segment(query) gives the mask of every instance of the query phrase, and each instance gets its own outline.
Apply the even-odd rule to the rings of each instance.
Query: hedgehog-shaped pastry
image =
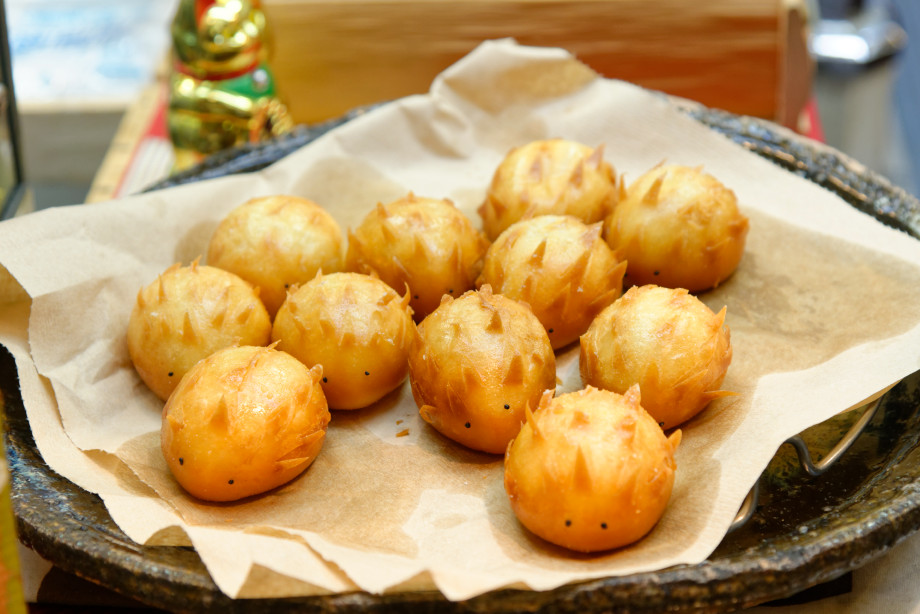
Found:
[[[470,291],[455,300],[449,297],[418,326],[418,334],[411,346],[409,360],[411,389],[422,418],[445,436],[473,449],[496,454],[501,453],[518,431],[524,419],[524,409],[527,404],[535,405],[545,390],[554,390],[556,385],[555,357],[546,331],[527,306],[492,292],[487,284],[476,291]]]
[[[579,552],[595,552],[621,547],[639,540],[651,530],[663,514],[670,499],[676,466],[674,453],[680,443],[681,433],[677,431],[668,437],[642,407],[638,388],[634,386],[623,395],[590,387],[554,398],[548,393],[543,396],[535,413],[526,408],[526,423],[508,447],[504,462],[504,484],[513,512],[526,528],[551,543]]]
[[[278,349],[289,352],[308,366],[323,365],[322,386],[331,409],[354,409],[364,407],[380,399],[404,381],[408,372],[408,352],[415,328],[408,294],[402,297],[380,279],[357,273],[334,273],[329,275],[319,274],[311,281],[291,292],[276,316],[272,332],[272,339],[279,342]]]
[[[527,303],[547,330],[554,350],[570,344],[586,331],[594,317],[604,308],[620,296],[626,263],[620,262],[601,236],[601,221],[589,226],[571,216],[545,215],[517,222],[506,229],[487,250],[478,284],[488,283],[495,293]]]
[[[482,219],[484,231],[490,240],[494,240],[511,224],[525,218],[549,214],[569,214],[587,223],[603,221],[613,208],[618,196],[616,172],[603,158],[603,146],[593,149],[581,143],[557,138],[537,141],[512,149],[496,169],[484,201],[478,211]]]
[[[628,262],[626,281],[628,285],[654,284],[674,288],[684,288],[694,292],[715,287],[733,273],[741,259],[749,226],[749,220],[740,213],[735,193],[700,168],[672,165],[659,165],[631,184],[605,222],[605,237],[613,249]]]
[[[309,369],[290,355],[270,347],[242,346],[220,350],[194,366],[167,401],[162,413],[161,448],[171,472],[182,487],[193,496],[210,501],[230,501],[261,493],[286,483],[304,471],[314,460],[322,447],[330,416],[320,383],[322,367]]]
[[[385,205],[379,204],[367,214],[359,226],[348,234],[346,268],[350,271],[375,275],[401,293],[407,284],[411,293],[410,304],[418,322],[438,306],[443,295],[459,296],[473,287],[481,266],[481,258],[490,243],[474,228],[471,222],[450,200],[421,197],[411,194]]]
[[[252,199],[232,210],[220,223],[210,239],[207,257],[207,264],[233,272],[260,289],[260,297],[272,317],[285,299],[288,287],[309,281],[321,270],[326,273],[341,271],[344,265],[343,255],[344,237],[340,227],[333,217],[319,205],[308,199],[286,195],[278,195]]]
[[[239,345],[266,345],[270,340],[271,320],[255,289],[233,273],[209,266],[200,266],[197,260],[188,266],[174,265],[161,274],[155,281],[140,290],[127,327],[127,344],[130,357],[143,382],[162,400],[166,400],[186,372],[197,362],[219,349]]]
[[[732,359],[730,331],[725,324],[726,308],[715,314],[703,303],[685,290],[646,285],[632,287],[621,297],[599,314],[581,339],[580,372],[585,384],[623,393],[636,383],[641,388],[643,406],[666,430],[676,426],[697,414],[714,399],[733,394],[719,389]]]

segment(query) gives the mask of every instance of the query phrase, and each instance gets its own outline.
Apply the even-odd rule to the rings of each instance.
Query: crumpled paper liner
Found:
[[[854,405],[920,367],[920,243],[860,213],[835,196],[754,156],[675,110],[665,98],[624,83],[601,79],[563,50],[521,47],[510,41],[487,42],[435,80],[428,95],[410,97],[373,110],[259,173],[212,180],[112,202],[40,212],[0,224],[0,262],[9,274],[0,278],[0,339],[15,356],[26,407],[38,447],[49,466],[82,487],[99,494],[123,531],[141,544],[193,544],[218,586],[231,597],[286,596],[357,590],[376,592],[437,587],[448,599],[465,599],[506,585],[545,590],[576,580],[639,572],[704,560],[720,542],[748,491],[785,438]],[[503,491],[501,458],[467,450],[440,436],[420,420],[407,384],[367,410],[334,413],[324,450],[305,475],[265,495],[232,504],[208,504],[190,498],[172,480],[158,448],[161,403],[139,381],[126,354],[125,328],[137,291],[175,261],[187,263],[205,252],[210,233],[229,210],[251,197],[281,193],[304,195],[324,205],[344,227],[354,227],[372,206],[407,194],[452,198],[473,220],[495,167],[512,146],[555,135],[605,147],[605,157],[630,180],[661,161],[702,166],[734,190],[752,223],[745,255],[734,277],[701,297],[715,311],[727,304],[735,357],[723,386],[740,395],[718,400],[685,427],[673,496],[664,517],[647,537],[630,548],[592,555],[572,554],[530,535],[514,518]],[[559,393],[580,388],[576,347],[558,352]]]

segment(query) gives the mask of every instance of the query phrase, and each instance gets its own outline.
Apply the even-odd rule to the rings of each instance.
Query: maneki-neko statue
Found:
[[[255,142],[289,131],[294,124],[285,106],[278,97],[273,77],[267,62],[269,49],[267,23],[259,0],[180,0],[172,26],[173,58],[167,119],[169,133],[176,155],[174,170],[180,170],[191,166],[210,154],[242,143]]]

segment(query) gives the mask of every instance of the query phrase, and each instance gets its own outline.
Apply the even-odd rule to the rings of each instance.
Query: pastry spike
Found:
[[[225,395],[222,394],[219,399],[217,406],[214,410],[209,421],[210,426],[215,430],[219,432],[227,432],[229,425],[229,413],[228,406]]]
[[[241,311],[237,315],[236,319],[238,323],[242,324],[248,321],[254,313],[255,309],[255,305],[249,304],[246,308]]]
[[[539,276],[536,272],[532,272],[527,274],[527,275],[523,280],[518,291],[518,300],[523,301],[530,301],[533,297],[534,288],[538,281]]]
[[[357,337],[355,333],[351,331],[344,331],[338,341],[341,348],[349,348],[357,346]]]
[[[621,176],[621,180],[618,184],[617,188],[617,192],[618,202],[621,202],[626,199],[627,193],[626,183],[625,178],[625,174]]]
[[[570,424],[570,428],[578,428],[585,427],[590,425],[590,418],[585,412],[578,410],[572,411],[572,418]]]
[[[170,413],[165,415],[165,419],[167,424],[169,428],[174,434],[180,432],[184,427],[184,423],[176,419],[174,414]]]
[[[449,254],[446,269],[461,276],[463,275],[464,271],[459,245],[455,245]]]
[[[639,383],[635,383],[625,392],[624,396],[628,404],[636,408],[641,407],[641,393]],[[656,375],[657,373],[657,366],[656,368]]]
[[[424,261],[428,261],[429,251],[420,234],[414,234],[412,239],[413,243],[413,256]]]
[[[137,292],[136,303],[138,309],[145,309],[146,305],[146,301],[143,295],[143,289]]]
[[[573,477],[573,485],[576,490],[584,492],[591,492],[593,487],[592,480],[586,457],[582,447],[578,446],[575,457]]]
[[[543,177],[543,155],[535,156],[528,172],[530,178],[536,183],[542,182]]]
[[[588,158],[586,159],[586,163],[593,164],[596,168],[600,168],[603,163],[603,159],[604,155],[605,146],[606,145],[602,144],[595,148],[592,152]]]
[[[584,178],[584,168],[586,163],[587,165],[588,161],[587,159],[578,164],[576,164],[571,174],[570,173],[569,181],[572,186],[579,187],[583,184]]]
[[[194,259],[190,264],[190,268],[193,273],[197,273],[201,258],[200,254],[199,256]]]
[[[420,416],[426,423],[430,424],[434,424],[432,416],[432,412],[437,412],[437,408],[431,405],[425,404],[420,407],[419,412]]]
[[[537,411],[544,409],[549,406],[552,402],[554,395],[554,390],[548,389],[543,392],[541,396],[540,400],[538,404]]]
[[[491,316],[489,323],[486,328],[486,331],[492,333],[501,334],[504,330],[503,324],[500,313],[496,310],[493,310]]]
[[[657,176],[642,198],[642,204],[653,205],[658,204],[662,184],[664,180],[664,175]]]
[[[197,336],[189,313],[185,312],[183,321],[182,340],[190,344],[195,343]]]
[[[464,365],[461,369],[462,376],[465,388],[467,392],[477,389],[482,387],[482,380],[475,368],[469,365]]]
[[[385,242],[389,244],[395,243],[398,240],[397,235],[392,226],[391,222],[385,217],[381,219],[379,226],[381,233]]]
[[[335,338],[336,332],[336,327],[328,319],[324,318],[320,318],[318,322],[324,338],[332,339]],[[300,323],[300,319],[295,319],[295,323]],[[306,326],[303,326],[303,329],[306,330]]]
[[[600,241],[603,230],[603,222],[599,221],[589,225],[586,231],[581,235],[582,244],[589,250],[599,239]]]
[[[213,328],[218,329],[223,325],[227,312],[226,303],[222,303],[223,306],[215,313],[211,319],[211,324]]]
[[[523,358],[520,354],[516,354],[511,360],[509,367],[503,379],[503,385],[512,385],[523,384],[524,380],[524,365]]]
[[[547,244],[547,240],[545,237],[538,245],[534,250],[529,259],[530,264],[533,266],[541,266],[545,255]]]
[[[318,382],[322,380],[323,372],[323,368],[321,364],[317,364],[312,366],[309,370],[311,377],[314,382]]]
[[[529,402],[527,402],[524,409],[525,419],[525,423],[530,426],[533,435],[533,439],[537,441],[545,441],[545,437],[537,424]]]
[[[667,437],[667,442],[671,450],[672,454],[676,451],[680,444],[682,440],[682,432],[680,429],[676,429]]]
[[[723,327],[727,313],[727,306],[723,306],[721,310],[716,314],[716,319],[713,325],[713,329],[717,331]]]
[[[403,295],[400,300],[400,304],[403,309],[408,309],[411,314],[411,309],[409,305],[411,298],[411,293],[410,289],[409,284],[404,282],[405,291]]]
[[[167,298],[167,294],[163,280],[161,275],[158,279],[157,298],[160,303],[166,302]]]
[[[703,398],[705,398],[708,402],[720,398],[728,397],[733,396],[738,396],[740,393],[734,391],[720,390],[715,390],[713,391],[706,391],[702,393]]]
[[[342,297],[341,295],[342,302],[346,303],[350,305],[354,305],[358,303],[358,298],[354,286],[350,284],[346,284],[342,289]]]

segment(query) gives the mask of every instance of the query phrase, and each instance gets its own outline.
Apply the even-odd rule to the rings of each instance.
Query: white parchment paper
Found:
[[[576,580],[637,572],[704,560],[720,542],[749,489],[785,438],[854,405],[920,367],[920,242],[875,221],[828,192],[749,153],[682,114],[664,97],[596,75],[563,50],[521,47],[509,40],[485,43],[438,78],[427,95],[406,98],[375,109],[258,173],[211,180],[111,202],[45,211],[0,223],[0,262],[2,266],[0,340],[16,357],[23,397],[39,449],[52,469],[103,498],[115,522],[141,544],[193,544],[220,588],[233,597],[276,596],[359,590],[378,592],[436,587],[451,599],[465,599],[505,585],[543,590]],[[450,198],[478,225],[477,209],[496,165],[512,146],[553,136],[604,146],[605,156],[628,181],[661,161],[702,166],[735,191],[751,224],[746,254],[732,279],[700,297],[715,310],[727,305],[735,357],[724,386],[740,395],[718,400],[685,427],[672,503],[652,533],[633,547],[590,556],[568,553],[531,536],[515,520],[502,490],[501,458],[464,450],[433,431],[420,420],[406,385],[367,410],[334,413],[327,441],[317,461],[303,476],[270,493],[234,504],[208,505],[187,496],[171,478],[158,448],[161,403],[138,380],[126,352],[124,331],[137,291],[174,262],[187,263],[205,252],[211,231],[228,211],[253,196],[288,193],[308,197],[325,206],[344,227],[354,227],[372,206],[407,194]],[[577,351],[558,352],[560,391],[579,389]]]

